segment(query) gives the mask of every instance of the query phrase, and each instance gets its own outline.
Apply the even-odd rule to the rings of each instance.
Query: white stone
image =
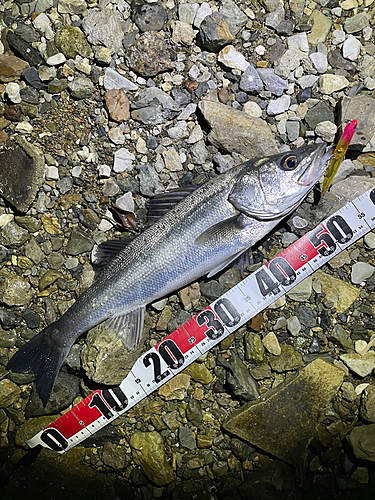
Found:
[[[20,103],[22,99],[21,100],[20,92],[20,88],[17,82],[10,82],[5,85],[5,89],[6,93],[7,94],[10,101],[16,104]]]
[[[329,121],[323,121],[318,124],[315,128],[315,133],[320,137],[322,137],[323,141],[328,142],[328,143],[333,142],[334,139],[337,131],[337,126],[333,123]]]
[[[291,98],[287,95],[284,95],[279,98],[274,100],[270,100],[268,105],[267,110],[268,115],[273,116],[280,114],[288,110],[291,102]]]
[[[135,159],[135,156],[125,148],[120,148],[119,150],[115,152],[114,157],[114,163],[113,170],[117,173],[127,171],[125,172],[129,172],[132,171],[133,167],[132,163]]]
[[[375,248],[375,235],[373,232],[369,232],[371,233],[366,234],[364,238],[364,240],[365,244],[368,248],[373,249]]]
[[[49,66],[56,66],[62,64],[66,61],[66,58],[63,53],[58,53],[54,55],[47,58],[47,61],[46,61]]]
[[[13,220],[14,216],[13,214],[1,214],[0,217],[0,228],[2,228],[11,221]]]
[[[276,336],[273,332],[271,332],[266,335],[262,341],[263,344],[266,349],[272,354],[277,356],[281,354],[281,349],[280,345]]]
[[[109,178],[111,174],[111,170],[110,166],[106,165],[102,165],[98,166],[98,173],[100,177],[105,178]]]
[[[193,64],[188,73],[189,77],[193,80],[196,80],[200,73],[200,71],[197,65],[195,64]]]
[[[79,166],[76,166],[71,169],[71,173],[72,177],[77,178],[81,175],[82,171],[82,167],[78,165]]]
[[[300,50],[304,52],[308,52],[309,48],[308,40],[307,38],[307,34],[304,32],[298,34],[290,36],[287,41],[288,47],[289,48],[295,48]]]
[[[249,115],[254,117],[259,118],[262,116],[262,110],[256,102],[252,101],[249,101],[245,103],[243,107],[243,112],[244,112]]]
[[[258,55],[263,56],[265,53],[265,47],[262,45],[258,45],[255,49],[255,51]]]
[[[365,41],[369,41],[371,38],[373,30],[369,25],[362,30],[363,37]]]
[[[195,113],[197,105],[196,103],[189,103],[186,107],[180,114],[177,118],[177,120],[187,120],[190,116],[191,114]]]
[[[121,145],[125,143],[125,139],[123,131],[120,127],[114,127],[110,129],[108,133],[108,136],[113,143],[117,145]]]
[[[350,34],[349,34],[343,45],[342,51],[343,53],[343,57],[352,61],[358,60],[357,59],[360,53],[362,45],[361,44],[359,40],[354,36]]]
[[[358,4],[357,0],[344,0],[344,1],[340,3],[340,7],[344,10],[351,10],[357,8],[358,8]]]
[[[370,90],[374,90],[375,88],[375,79],[370,77],[366,77],[364,81],[364,86],[368,89]]]
[[[302,76],[297,82],[299,86],[303,89],[308,88],[313,86],[319,78],[318,76],[314,75],[304,75],[306,76]]]
[[[219,53],[218,57],[218,61],[225,65],[225,66],[229,67],[233,69],[237,69],[241,71],[245,71],[249,64],[243,55],[235,49],[232,45],[228,45],[222,49]]]
[[[324,73],[327,71],[328,67],[328,63],[327,56],[321,52],[315,52],[317,53],[312,53],[309,57],[318,73]]]
[[[349,85],[349,81],[343,76],[330,74],[320,75],[319,82],[319,87],[321,93],[329,95],[333,93],[343,89]]]
[[[44,13],[41,13],[34,19],[32,23],[36,29],[40,30],[43,34],[45,32],[46,28],[50,26],[50,20],[47,15],[43,12]]]
[[[45,169],[45,176],[46,180],[59,180],[59,172],[57,167],[55,166],[46,166]]]
[[[23,122],[19,122],[15,128],[15,129],[17,132],[26,133],[31,133],[33,129],[33,127],[30,123],[26,121],[21,121]]]
[[[345,32],[341,30],[334,30],[332,33],[332,39],[331,39],[333,44],[336,45],[340,44],[344,42],[346,37]]]
[[[198,28],[199,28],[200,25],[204,18],[213,13],[210,6],[207,2],[203,2],[198,9],[195,16],[193,25]]]
[[[112,229],[113,225],[108,219],[102,219],[98,226],[98,230],[101,231],[105,232],[111,229]],[[107,210],[105,215],[108,217],[112,218],[112,213],[108,210]]]
[[[131,192],[127,192],[116,200],[116,205],[120,207],[121,209],[125,211],[134,213],[134,203],[133,196]]]
[[[294,48],[287,49],[286,51],[280,59],[279,66],[283,66],[288,69],[288,74],[284,74],[284,78],[289,77],[289,72],[294,70],[300,65],[300,61],[307,56],[300,49],[292,47]],[[276,73],[279,74],[279,72]]]

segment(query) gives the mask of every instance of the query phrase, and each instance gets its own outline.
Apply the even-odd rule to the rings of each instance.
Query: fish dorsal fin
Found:
[[[94,267],[96,271],[99,271],[105,267],[109,262],[115,258],[117,254],[127,246],[134,238],[124,238],[119,240],[108,240],[94,247],[91,254],[91,260]]]
[[[141,306],[140,308],[134,310],[118,316],[108,319],[105,323],[105,327],[114,331],[122,340],[125,346],[130,350],[139,343],[142,334],[144,321],[145,306]]]
[[[216,224],[212,226],[207,229],[196,238],[195,244],[201,246],[210,246],[216,245],[219,243],[224,243],[227,241],[232,241],[233,237],[239,233],[244,229],[243,218],[242,214],[237,214]]]
[[[148,223],[151,224],[155,222],[171,210],[175,206],[193,192],[200,186],[198,185],[189,185],[183,187],[177,188],[167,192],[162,193],[153,197],[150,202],[148,208]]]

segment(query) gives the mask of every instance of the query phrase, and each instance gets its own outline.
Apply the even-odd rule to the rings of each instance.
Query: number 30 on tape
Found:
[[[127,376],[118,387],[96,391],[75,406],[27,442],[30,447],[40,445],[62,453],[84,440],[128,410],[195,360],[266,307],[291,289],[337,254],[375,227],[375,187],[346,205],[298,240],[195,316],[139,358]]]

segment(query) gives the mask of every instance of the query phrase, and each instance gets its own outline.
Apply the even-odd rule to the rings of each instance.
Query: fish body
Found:
[[[47,403],[59,370],[72,345],[80,335],[103,321],[109,321],[122,337],[125,346],[130,350],[139,340],[142,332],[144,312],[147,304],[159,299],[205,275],[213,275],[262,238],[298,205],[324,173],[330,154],[325,152],[325,144],[302,147],[293,151],[244,163],[209,181],[190,194],[150,227],[132,241],[104,268],[91,286],[84,292],[61,318],[48,326],[18,350],[8,363],[8,368],[14,371],[35,373],[37,390],[44,404]]]
[[[342,135],[339,140],[337,145],[334,150],[333,155],[328,167],[323,181],[322,192],[322,197],[327,192],[337,172],[340,165],[343,160],[352,138],[354,134],[357,127],[357,120],[352,120],[345,128]]]

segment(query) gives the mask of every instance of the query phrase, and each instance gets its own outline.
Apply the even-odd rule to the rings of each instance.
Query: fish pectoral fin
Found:
[[[194,243],[200,246],[214,246],[225,243],[227,241],[232,242],[233,238],[242,231],[245,227],[242,214],[237,214],[214,225],[207,229],[197,237]]]
[[[138,344],[141,338],[144,322],[144,315],[146,306],[141,306],[141,307],[132,311],[108,319],[105,323],[105,327],[110,329],[116,333],[122,340],[125,346],[130,350]]]

